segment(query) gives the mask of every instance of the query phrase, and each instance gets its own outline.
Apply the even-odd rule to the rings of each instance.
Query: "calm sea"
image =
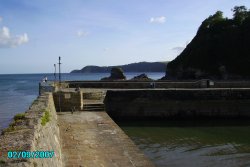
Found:
[[[46,75],[49,80],[54,80],[54,74],[10,74],[12,75],[7,74],[5,75],[0,75],[0,130],[8,126],[12,119],[15,114],[26,111],[32,102],[38,95],[38,84]],[[90,74],[62,74],[62,80],[99,80],[110,75],[107,73],[92,73]],[[164,76],[164,73],[147,73],[148,76],[153,79],[158,79]],[[140,74],[141,73],[125,73],[128,79]]]
[[[249,121],[235,120],[221,120],[211,121],[205,120],[207,121],[179,121],[137,122],[118,122],[118,124],[124,131],[147,156],[154,162],[157,167],[235,167],[250,167],[250,125]]]
[[[233,120],[223,122],[219,121],[207,122],[184,122],[180,121],[164,122],[117,122],[119,125],[125,132],[135,143],[157,166],[162,167],[168,166],[175,167],[181,167],[185,166],[190,167],[220,167],[224,166],[229,167],[250,167],[250,122],[246,120],[244,122],[240,121],[231,121]],[[38,84],[46,75],[49,80],[53,80],[53,74],[23,74],[21,75],[0,75],[0,129],[6,127],[11,121],[15,114],[26,111],[31,103],[38,95]],[[97,74],[62,74],[62,80],[98,80],[103,77],[109,76],[109,74],[101,73]],[[165,74],[161,73],[148,73],[149,78],[160,79]],[[126,75],[128,79],[139,74],[137,73],[127,73]]]

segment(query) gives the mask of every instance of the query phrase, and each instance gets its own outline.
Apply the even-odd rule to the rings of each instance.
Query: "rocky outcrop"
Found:
[[[132,78],[131,80],[136,81],[150,81],[154,80],[150,78],[144,73],[142,74],[141,74]]]
[[[126,80],[126,76],[124,74],[122,69],[117,67],[115,67],[111,69],[111,75],[108,77],[103,78],[100,80]]]
[[[167,78],[172,79],[200,79],[204,78],[215,79],[249,79],[250,73],[249,67],[250,65],[250,57],[249,59],[250,49],[249,45],[250,41],[250,10],[248,10],[243,6],[239,7],[235,7],[233,10],[233,18],[231,19],[223,17],[223,13],[219,11],[205,19],[202,23],[198,30],[196,35],[179,56],[172,61],[168,63],[167,68]]]

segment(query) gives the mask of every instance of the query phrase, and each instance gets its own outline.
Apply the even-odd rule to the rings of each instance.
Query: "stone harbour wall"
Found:
[[[158,82],[148,81],[83,81],[79,82],[75,81],[69,81],[67,82],[70,88],[80,87],[83,88],[98,88],[117,89],[137,89],[150,88],[152,87],[151,84],[154,83],[156,88],[196,88],[196,87],[200,88],[201,86],[200,82],[162,82],[156,81]]]
[[[119,88],[120,89],[137,89],[152,88],[151,84],[154,83],[156,89],[157,88],[250,88],[250,81],[216,81],[205,79],[201,79],[203,80],[180,81],[169,80],[167,81],[129,81],[131,80],[123,81],[66,81],[65,84],[70,88],[74,88],[78,87],[85,88],[100,88],[115,89]]]
[[[15,116],[13,122],[4,130],[0,136],[0,166],[27,167],[25,166],[38,167],[42,166],[45,167],[58,167],[62,166],[62,158],[60,142],[59,128],[57,124],[57,116],[52,95],[51,93],[44,93],[37,98],[32,104],[26,112]],[[15,159],[7,158],[8,151],[54,151],[54,156],[51,158],[32,158],[28,159],[20,158]]]
[[[173,89],[159,90],[152,90],[146,89],[144,90],[108,90],[104,101],[105,105],[106,111],[112,118],[117,119],[132,119],[145,119],[160,118],[158,119],[167,118],[182,119],[199,118],[203,117],[208,118],[212,117],[233,118],[240,117],[245,118],[250,117],[250,89],[189,89],[177,90]]]

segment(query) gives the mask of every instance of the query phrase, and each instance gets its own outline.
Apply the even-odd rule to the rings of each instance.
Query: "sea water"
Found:
[[[157,167],[163,167],[167,166],[174,167],[250,167],[250,123],[246,120],[215,120],[211,121],[207,120],[205,121],[168,121],[146,122],[144,121],[140,122],[136,121],[122,122],[117,122],[118,124],[124,131],[144,153],[147,156],[154,162]]]

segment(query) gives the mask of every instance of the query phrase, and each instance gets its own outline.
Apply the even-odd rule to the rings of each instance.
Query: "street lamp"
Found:
[[[54,82],[56,82],[56,64],[54,64]]]
[[[59,55],[59,64],[58,62],[59,66],[59,84],[61,84],[61,57]]]

